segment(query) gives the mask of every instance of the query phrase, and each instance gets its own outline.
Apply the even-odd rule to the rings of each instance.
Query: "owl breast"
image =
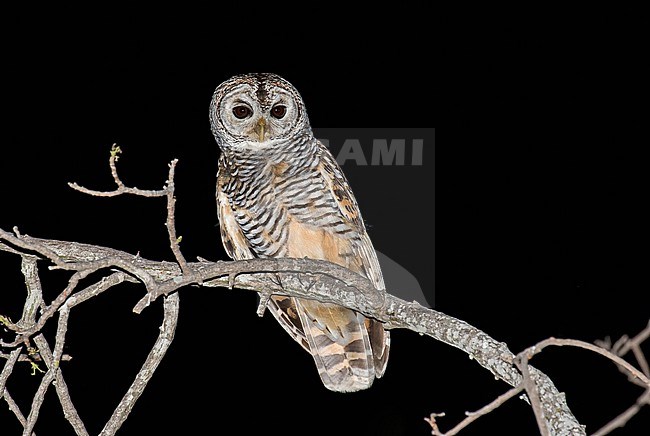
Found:
[[[220,160],[217,191],[222,237],[226,249],[232,258],[271,257],[307,257],[315,259],[326,259],[351,268],[354,258],[351,247],[352,240],[359,237],[342,217],[333,195],[326,185],[321,173],[319,155],[316,148],[310,158],[308,153],[294,154],[283,152],[260,154],[241,154],[235,157],[222,156]]]

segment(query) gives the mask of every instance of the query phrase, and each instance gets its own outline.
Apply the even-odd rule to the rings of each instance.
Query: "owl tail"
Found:
[[[369,388],[373,383],[375,376],[375,363],[366,324],[367,320],[364,316],[353,311],[336,305],[301,299],[295,299],[296,308],[300,318],[308,344],[323,383],[327,389],[338,392],[353,392]]]

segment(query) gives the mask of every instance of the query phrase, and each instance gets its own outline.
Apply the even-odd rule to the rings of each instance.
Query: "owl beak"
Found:
[[[259,138],[259,142],[264,142],[266,122],[264,118],[260,118],[258,122],[257,123],[257,131]]]

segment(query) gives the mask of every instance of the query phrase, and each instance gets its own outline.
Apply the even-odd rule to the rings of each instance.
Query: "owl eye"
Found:
[[[271,114],[274,118],[281,119],[286,113],[286,106],[282,105],[275,105],[271,110]]]
[[[233,113],[236,118],[241,119],[245,118],[251,115],[252,111],[249,107],[241,105],[242,106],[237,106],[232,109]]]

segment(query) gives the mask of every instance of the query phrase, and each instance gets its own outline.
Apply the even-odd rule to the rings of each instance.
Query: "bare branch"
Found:
[[[10,347],[15,346],[43,328],[48,319],[52,317],[56,311],[65,301],[75,288],[80,280],[84,278],[94,270],[87,269],[80,272],[75,272],[69,280],[68,284],[61,294],[56,298],[52,304],[43,311],[43,313],[37,322],[33,322],[28,326],[22,329],[17,330],[18,336],[14,342],[7,344],[1,341],[0,340],[0,345]]]
[[[88,433],[72,401],[65,381],[61,370],[58,366],[58,362],[56,359],[56,354],[53,355],[46,340],[41,334],[33,339],[38,346],[40,354],[48,367],[48,373],[52,371],[55,375],[54,385],[61,404],[64,416],[71,424],[77,435],[83,436],[87,436]],[[57,345],[61,339],[57,338]]]
[[[514,365],[515,356],[504,343],[496,341],[483,332],[465,322],[417,304],[406,302],[392,295],[379,293],[367,279],[342,267],[328,262],[308,259],[256,259],[232,262],[188,262],[189,274],[181,274],[180,267],[174,263],[156,262],[115,250],[75,243],[58,241],[50,241],[22,236],[19,241],[24,244],[33,243],[44,248],[40,253],[49,252],[70,264],[96,265],[97,261],[105,268],[116,268],[118,264],[128,264],[149,276],[156,284],[138,304],[134,310],[139,311],[160,295],[167,295],[187,285],[201,283],[207,287],[228,287],[229,281],[237,288],[257,291],[263,289],[276,294],[336,303],[383,322],[386,328],[406,328],[432,337],[462,350],[497,377],[513,386],[519,386],[523,378]],[[530,373],[540,392],[540,401],[549,430],[554,434],[585,434],[584,429],[577,421],[568,407],[565,399],[547,376],[530,366]],[[268,277],[271,271],[281,276],[281,287]],[[0,239],[7,241],[5,234],[0,229]],[[18,244],[8,241],[14,247]]]
[[[24,427],[23,436],[29,436],[32,432],[37,421],[43,401],[44,401],[46,391],[55,378],[56,374],[56,370],[50,369],[43,377],[33,399],[31,408]],[[44,342],[45,340],[42,335],[39,334],[34,338],[35,342],[41,342],[41,338]]]
[[[650,367],[647,360],[640,347],[643,342],[650,338],[650,320],[647,326],[639,333],[635,337],[630,339],[628,338],[623,342],[620,348],[616,353],[619,357],[625,355],[631,349],[640,367],[645,375],[650,379]]]
[[[549,346],[571,346],[589,350],[599,354],[611,360],[618,365],[626,369],[631,374],[638,379],[648,387],[650,387],[650,380],[647,376],[620,357],[601,347],[587,342],[571,339],[565,339],[549,338],[525,350],[522,354],[526,354],[529,359],[540,352],[545,348]]]
[[[161,197],[165,196],[167,199],[167,218],[165,224],[167,228],[170,242],[170,247],[181,269],[185,273],[187,270],[187,263],[179,247],[180,239],[176,234],[175,223],[175,204],[176,200],[174,195],[175,189],[175,169],[179,159],[173,159],[169,165],[168,178],[164,188],[160,190],[143,190],[126,186],[118,176],[116,162],[123,151],[115,144],[113,144],[109,161],[112,176],[118,188],[110,192],[93,190],[81,186],[75,183],[67,184],[73,189],[92,196],[111,197],[127,194],[135,195],[145,197]]]
[[[153,278],[144,270],[135,266],[132,255],[122,256],[123,252],[107,248],[81,244],[76,245],[77,250],[88,250],[84,253],[77,252],[74,256],[68,257],[64,250],[60,255],[50,249],[47,243],[43,244],[40,242],[49,242],[46,240],[42,240],[24,235],[17,236],[0,229],[0,239],[16,247],[21,248],[29,252],[36,252],[54,263],[55,268],[74,271],[84,274],[82,278],[102,268],[116,268],[124,270],[138,279],[148,288],[155,288],[157,285]],[[106,260],[109,253],[118,255]],[[54,310],[58,309],[61,303]],[[59,296],[64,300],[64,296]],[[1,245],[0,250],[4,249]]]
[[[166,225],[168,232],[170,242],[170,246],[175,258],[179,265],[183,274],[189,273],[187,263],[180,249],[180,238],[176,236],[175,221],[175,204],[176,200],[174,195],[175,187],[174,177],[175,175],[175,169],[178,159],[174,159],[169,166],[169,174],[165,190],[166,190],[167,200],[167,216]]]
[[[134,381],[116,408],[111,417],[101,432],[99,436],[113,436],[127,418],[131,411],[135,403],[141,395],[166,352],[173,339],[178,319],[179,307],[179,295],[177,293],[165,298],[163,305],[164,309],[164,317],[163,322],[160,328],[160,334],[140,371],[138,373]]]
[[[27,255],[22,255],[21,270],[25,278],[27,296],[20,321],[16,324],[18,328],[27,328],[32,326],[35,321],[38,309],[45,307],[42,294],[42,289],[38,273],[37,265],[35,256]]]
[[[22,259],[21,268],[24,276],[27,289],[27,294],[21,318],[14,326],[17,327],[33,323],[36,312],[36,308],[42,304],[42,294],[34,257],[24,253],[20,255]],[[22,347],[18,347],[11,352],[0,374],[0,398],[4,397],[10,409],[23,426],[25,435],[30,435],[35,436],[33,431],[28,429],[28,420],[24,416],[6,388],[6,383],[13,370],[15,364],[18,360],[20,356]]]
[[[631,348],[636,359],[644,374],[648,378],[650,378],[650,369],[648,365],[648,363],[639,345],[635,345],[631,347]]]
[[[34,360],[38,360],[38,356],[32,357],[28,355],[24,354],[20,354],[19,359],[18,357],[18,362],[33,362]],[[72,356],[71,356],[67,354],[63,354],[60,360],[63,361],[68,361],[72,360]],[[4,353],[0,352],[0,358],[5,359],[6,359],[10,358],[11,354],[9,353]]]
[[[0,375],[0,400],[5,394],[5,386],[8,378],[11,374],[14,366],[20,354],[20,348],[17,348],[10,353],[9,357],[6,362]]]
[[[432,434],[435,435],[440,435],[441,433],[438,426],[437,422],[437,418],[446,416],[447,415],[443,412],[444,413],[431,413],[429,417],[425,417],[424,419],[432,428]]]
[[[143,190],[133,187],[134,188],[128,187],[122,182],[117,173],[116,163],[122,151],[117,144],[113,144],[109,161],[110,170],[117,187],[114,191],[98,191],[89,189],[81,186],[76,183],[67,183],[73,189],[92,196],[105,197],[113,197],[124,194],[132,194],[145,197],[162,197],[166,195],[166,190]]]
[[[429,418],[424,418],[432,427],[432,434],[436,436],[452,436],[458,434],[460,431],[479,418],[493,411],[510,399],[521,393],[524,389],[523,383],[506,392],[498,397],[490,403],[475,412],[466,412],[467,417],[447,432],[442,433],[437,426],[435,418],[440,416],[444,416],[444,414],[434,414]]]
[[[627,353],[631,347],[639,345],[650,338],[650,319],[648,325],[640,332],[633,338],[630,339],[626,337],[622,344],[620,349],[615,353],[620,356]]]
[[[635,337],[630,339],[626,334],[612,345],[609,338],[603,341],[596,341],[597,345],[607,349],[619,356],[623,356],[631,350],[640,366],[646,376],[650,376],[647,361],[641,349],[641,344],[650,337],[650,320],[648,325],[639,333]],[[627,409],[596,432],[593,436],[603,436],[618,428],[625,426],[629,420],[637,414],[643,406],[650,405],[650,388],[640,380],[636,379],[626,366],[617,365],[620,371],[629,376],[631,381],[645,388],[644,393]]]
[[[26,419],[15,402],[11,396],[8,391],[5,391],[4,396],[9,408],[14,414],[22,426],[25,427],[27,422]],[[35,432],[32,432],[32,436],[36,436]]]
[[[593,436],[603,436],[618,428],[625,426],[629,420],[637,414],[643,406],[647,406],[650,405],[650,390],[646,390],[643,395],[637,399],[635,403],[622,413],[593,434]]]
[[[18,332],[16,340],[10,345],[0,341],[0,345],[14,347],[40,330],[58,309],[59,314],[54,351],[51,352],[45,338],[40,334],[33,339],[39,347],[38,357],[46,362],[48,369],[34,397],[29,416],[25,419],[16,406],[11,408],[23,425],[25,435],[30,435],[36,423],[47,387],[56,379],[57,390],[64,414],[78,435],[88,434],[71,400],[59,366],[62,356],[71,308],[129,278],[121,272],[117,272],[76,294],[72,295],[80,280],[101,269],[117,267],[132,274],[145,284],[148,294],[164,295],[157,291],[158,284],[150,275],[130,262],[125,262],[120,258],[83,260],[70,262],[37,242],[25,243],[23,236],[14,228],[15,236],[1,230],[0,237],[11,245],[0,243],[0,249],[21,255],[23,260],[22,267],[28,293],[21,320],[15,324],[3,316],[0,321],[11,330]],[[102,434],[114,434],[128,416],[135,402],[140,396],[172,341],[178,317],[179,295],[175,294],[165,299],[164,306],[165,315],[160,335],[138,376],[107,424]],[[177,159],[171,162],[167,183],[162,191],[148,191],[127,187],[118,176],[116,163],[122,150],[114,144],[111,150],[109,164],[117,189],[111,192],[94,191],[73,183],[69,184],[72,188],[91,195],[109,197],[124,194],[132,194],[147,197],[167,196],[167,215],[166,226],[168,231],[171,249],[182,272],[189,272],[187,263],[179,248],[180,238],[176,237],[175,218],[174,176]],[[63,292],[47,308],[42,298],[41,286],[36,264],[37,256],[14,249],[16,247],[37,252],[54,263],[53,267],[75,271]],[[16,348],[8,357],[3,372],[1,393],[5,393],[4,385],[20,355],[20,349]],[[43,314],[36,323],[36,311],[39,306]],[[10,405],[13,401],[7,392],[6,398]]]

